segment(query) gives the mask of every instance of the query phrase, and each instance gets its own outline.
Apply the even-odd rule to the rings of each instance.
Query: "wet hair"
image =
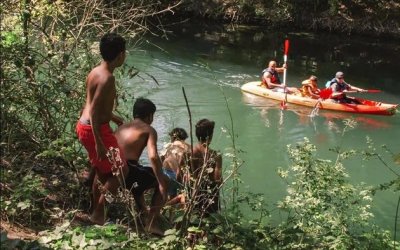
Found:
[[[177,127],[177,128],[172,129],[170,133],[169,134],[170,138],[171,136],[171,141],[182,140],[182,141],[187,139],[188,137],[187,132],[182,128]]]
[[[309,80],[313,81],[317,81],[317,77],[313,75],[312,74],[309,78]]]
[[[215,122],[207,119],[202,119],[196,123],[196,136],[200,142],[203,142],[210,141],[213,135],[214,125],[215,127]]]
[[[126,42],[124,38],[116,33],[107,33],[101,38],[100,43],[100,53],[102,57],[105,61],[112,61],[117,58],[118,55],[126,50],[125,42],[126,44]]]
[[[148,99],[141,97],[139,97],[134,104],[133,109],[133,117],[136,118],[145,118],[152,114],[154,114],[156,110],[156,107],[154,103]]]

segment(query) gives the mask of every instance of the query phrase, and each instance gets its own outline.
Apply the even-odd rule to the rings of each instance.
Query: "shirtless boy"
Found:
[[[203,168],[206,168],[203,174],[200,187],[202,191],[197,196],[198,203],[197,207],[207,214],[218,212],[220,208],[219,205],[219,186],[222,182],[222,158],[220,154],[214,150],[212,150],[209,146],[212,140],[215,122],[207,119],[201,119],[196,125],[196,136],[198,139],[198,143],[193,147],[192,163],[193,161],[192,169],[194,177],[199,179]],[[209,167],[214,171],[206,171]],[[211,192],[207,191],[211,190]]]
[[[160,154],[162,162],[164,174],[168,177],[168,202],[165,204],[167,205],[185,204],[185,194],[178,194],[178,190],[184,181],[187,173],[184,172],[184,167],[189,163],[190,153],[190,145],[185,142],[188,137],[187,132],[182,128],[177,127],[171,130],[169,134],[170,138],[170,143],[166,144],[163,151]]]
[[[120,183],[117,176],[113,176],[112,165],[106,156],[107,151],[112,147],[118,149],[118,144],[109,124],[110,120],[121,124],[121,119],[112,113],[114,106],[116,95],[115,77],[113,75],[113,71],[124,63],[125,59],[125,41],[120,35],[113,33],[108,33],[101,38],[100,45],[100,53],[103,59],[101,63],[93,69],[89,74],[86,81],[86,102],[76,127],[78,138],[88,152],[91,165],[95,170],[95,176],[92,187],[93,195],[93,210],[89,219],[93,223],[103,225],[105,221],[105,195],[99,191],[98,180],[102,183],[103,187],[112,193],[116,192]],[[121,166],[122,174],[126,174],[127,170],[123,163]]]
[[[131,190],[134,196],[136,204],[140,214],[144,216],[144,220],[145,230],[151,233],[159,235],[164,235],[159,225],[159,218],[160,210],[165,203],[167,194],[167,182],[166,177],[162,171],[162,165],[157,150],[157,132],[151,125],[156,108],[153,102],[147,99],[142,98],[138,98],[133,107],[133,119],[131,122],[124,124],[118,128],[115,134],[119,144],[126,158],[129,171],[126,181],[126,188]],[[155,188],[149,212],[145,206],[144,195],[144,191]],[[148,156],[151,167],[144,167],[138,163],[140,157],[145,147],[147,147]]]

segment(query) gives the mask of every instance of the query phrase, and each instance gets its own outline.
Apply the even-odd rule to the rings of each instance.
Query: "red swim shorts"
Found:
[[[97,159],[97,154],[95,144],[94,136],[92,130],[92,125],[83,124],[78,120],[76,127],[76,131],[78,138],[81,143],[86,149],[88,153],[90,162],[92,167],[97,168],[101,173],[106,174],[112,172],[112,165],[110,161],[106,158],[101,160]],[[126,162],[123,158],[121,150],[119,148],[117,141],[109,124],[108,123],[100,125],[100,130],[101,138],[107,150],[111,147],[119,149],[120,155],[122,162]]]

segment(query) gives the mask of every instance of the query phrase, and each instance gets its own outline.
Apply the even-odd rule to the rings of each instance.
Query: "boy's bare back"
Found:
[[[130,160],[134,160],[138,161],[144,149],[152,139],[156,138],[156,133],[154,128],[148,124],[138,119],[136,119],[119,127],[115,134],[117,138],[119,146],[124,149],[124,154],[126,159]]]
[[[198,173],[204,164],[206,164],[206,168],[212,168],[213,170],[210,174],[209,176],[211,181],[217,183],[221,182],[222,159],[221,155],[217,152],[216,151],[204,146],[203,145],[199,143],[194,147],[193,152],[193,169],[195,173],[200,174]]]
[[[108,68],[106,64],[102,63],[93,69],[89,74],[86,81],[86,102],[81,116],[81,120],[90,121],[90,113],[92,112],[97,114],[97,122],[100,124],[108,123],[111,119],[116,95],[115,78],[112,73]]]

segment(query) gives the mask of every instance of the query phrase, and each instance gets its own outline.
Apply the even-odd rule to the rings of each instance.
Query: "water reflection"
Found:
[[[272,100],[247,93],[242,93],[242,99],[244,103],[260,109],[260,116],[264,121],[266,127],[270,127],[271,122],[268,116],[268,110],[280,110],[279,117],[279,124],[281,128],[284,123],[285,112],[291,112],[297,115],[298,121],[297,119],[298,124],[312,126],[316,131],[316,121],[312,114],[313,108],[305,107],[293,104],[288,104],[287,110],[281,110],[280,104],[278,101]],[[370,115],[356,115],[349,113],[331,111],[319,110],[317,116],[324,118],[324,122],[330,130],[338,132],[342,128],[343,120],[348,119],[354,119],[357,123],[360,126],[364,129],[373,129],[371,130],[391,128],[391,124],[385,121]]]

